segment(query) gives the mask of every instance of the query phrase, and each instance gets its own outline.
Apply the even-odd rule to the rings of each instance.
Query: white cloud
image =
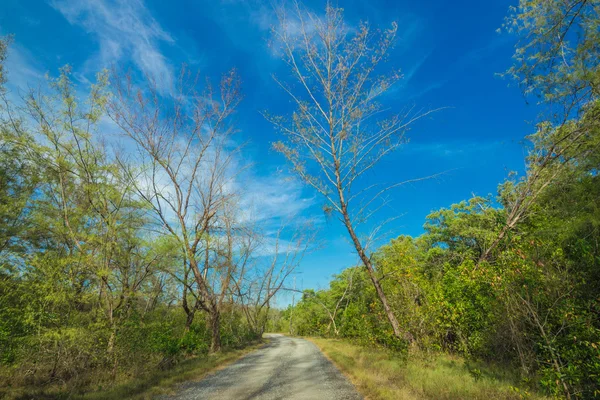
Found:
[[[254,257],[265,257],[284,256],[289,253],[291,255],[296,251],[298,251],[298,245],[296,242],[279,238],[275,236],[263,236],[261,240],[254,252]]]
[[[160,90],[165,93],[171,89],[173,84],[173,69],[164,55],[160,52],[160,44],[165,43],[174,43],[173,38],[161,28],[157,21],[153,18],[141,0],[51,0],[51,5],[57,10],[73,25],[80,26],[88,32],[96,37],[100,47],[98,53],[86,62],[88,69],[96,72],[99,68],[108,67],[115,63],[125,60],[133,62],[143,73],[155,79]]]
[[[298,218],[302,219],[301,214],[316,203],[315,198],[303,196],[303,184],[295,178],[277,171],[276,173],[264,176],[260,176],[253,174],[248,174],[235,183],[239,185],[240,197],[240,208],[243,212],[243,219],[259,223],[278,225]]]
[[[8,73],[8,88],[15,93],[19,90],[25,90],[29,87],[35,87],[45,81],[45,74],[42,68],[31,53],[17,43],[13,43],[9,48],[7,60],[5,65]]]

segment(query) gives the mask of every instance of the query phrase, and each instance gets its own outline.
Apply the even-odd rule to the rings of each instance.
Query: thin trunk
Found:
[[[345,225],[357,252],[363,263],[367,269],[370,278],[375,288],[380,301],[383,307],[387,317],[392,327],[395,336],[412,343],[414,339],[413,335],[409,332],[401,329],[399,323],[390,307],[386,296],[377,277],[370,258],[367,256],[353,228],[347,211],[346,204],[342,202],[342,209]]]
[[[188,280],[189,270],[187,267],[187,262],[184,254],[183,264],[184,276],[183,280],[182,301],[182,307],[185,312],[187,317],[186,319],[186,323],[184,331],[184,335],[189,332],[194,316],[194,312],[189,307],[187,300],[188,284]]]
[[[414,337],[410,332],[402,330],[399,325],[398,321],[395,316],[389,305],[387,298],[376,275],[371,262],[366,256],[363,251],[361,258],[367,269],[370,278],[375,288],[383,307],[387,317],[389,321],[392,326],[395,337],[400,337],[409,342],[414,342]]]
[[[535,324],[539,330],[540,334],[544,340],[549,351],[552,359],[552,364],[555,371],[558,377],[557,384],[559,379],[562,386],[563,392],[567,400],[571,400],[571,394],[568,386],[566,382],[563,377],[563,372],[562,372],[560,356],[556,354],[548,334],[547,334],[543,324],[542,323],[539,318],[536,310],[534,310],[529,301],[521,297],[523,302],[527,308]]]
[[[184,330],[184,334],[189,332],[194,319],[195,314],[195,310],[193,310],[188,313],[187,314],[186,322]]]
[[[294,335],[293,328],[293,314],[295,307],[295,298],[296,282],[296,278],[295,276],[293,280],[294,284],[293,287],[294,291],[292,295],[292,306],[290,312],[289,329],[289,333],[292,335]]]
[[[116,378],[118,366],[118,361],[117,354],[114,350],[117,332],[116,322],[112,322],[111,332],[107,346],[107,354],[112,358],[113,368],[112,366],[111,376],[114,381]]]
[[[370,278],[376,290],[377,294],[396,337],[404,339],[412,343],[415,339],[410,332],[401,330],[398,321],[390,307],[386,296],[375,273],[371,260],[367,255],[354,230],[349,214],[347,201],[345,197],[344,188],[340,172],[340,161],[335,155],[336,148],[334,140],[335,135],[331,134],[334,130],[330,121],[330,128],[331,148],[334,155],[334,171],[336,180],[336,184],[339,200],[340,210],[343,217],[343,221],[352,240],[355,248],[364,265],[367,269]]]
[[[191,325],[193,322],[196,310],[198,305],[198,301],[196,299],[196,303],[195,305],[191,310],[190,308],[187,301],[187,287],[185,284],[182,296],[182,307],[184,310],[186,314],[186,322],[184,330],[184,334],[188,332],[189,332]]]
[[[479,266],[483,261],[488,261],[490,257],[492,252],[502,241],[506,235],[514,226],[514,222],[511,221],[511,223],[505,225],[491,244],[481,255],[478,261],[477,266]]]
[[[211,346],[210,351],[213,353],[219,352],[221,349],[220,325],[220,313],[218,310],[214,310],[211,313],[209,323],[210,321],[211,337]]]
[[[220,313],[219,306],[217,303],[218,299],[215,299],[216,296],[212,293],[200,271],[196,259],[193,257],[189,257],[190,266],[198,285],[198,300],[201,307],[209,313],[209,321],[211,333],[211,345],[210,352],[218,352],[221,350],[220,327]]]

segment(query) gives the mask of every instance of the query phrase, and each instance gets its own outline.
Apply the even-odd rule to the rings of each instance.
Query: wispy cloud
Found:
[[[425,25],[423,21],[416,15],[411,13],[403,13],[401,17],[398,21],[397,43],[396,47],[398,51],[402,53],[414,48],[415,44],[419,39],[420,35],[422,35]]]
[[[432,52],[433,51],[429,51],[423,56],[414,63],[404,74],[403,79],[403,84],[407,84],[411,81],[414,76],[420,69],[430,56]]]
[[[44,79],[45,74],[41,66],[30,52],[18,44],[15,43],[10,46],[6,62],[6,66],[9,74],[9,80],[10,84],[19,87],[24,88],[29,85],[33,85]]]
[[[95,36],[99,44],[99,52],[87,61],[87,67],[95,72],[100,67],[108,67],[113,64],[124,61],[133,63],[140,71],[156,80],[160,90],[167,93],[173,85],[173,69],[166,57],[161,53],[160,46],[164,43],[174,43],[173,38],[161,28],[159,24],[152,16],[141,0],[51,0],[50,4],[64,16],[70,23],[81,27],[91,34]]]
[[[248,174],[235,183],[239,185],[240,197],[240,209],[244,211],[244,219],[254,222],[277,226],[292,219],[307,220],[301,215],[315,204],[316,200],[312,197],[306,197],[303,192],[303,185],[295,178],[277,171],[276,173],[263,176]]]
[[[453,71],[462,71],[466,68],[475,65],[481,64],[486,59],[494,55],[495,52],[501,47],[511,43],[514,39],[507,35],[499,35],[497,34],[482,46],[474,48],[459,57],[452,66]]]
[[[410,84],[414,77],[419,71],[424,64],[425,64],[432,53],[432,51],[429,51],[414,62],[406,69],[402,71],[403,75],[401,80],[388,90],[386,94],[388,96],[396,97],[400,95],[405,96],[406,89]]]
[[[11,97],[13,101],[17,101],[20,95],[29,88],[35,88],[45,81],[45,72],[43,68],[33,55],[26,49],[17,43],[13,43],[9,48],[7,60],[5,65],[8,73],[8,80],[7,87],[11,92]]]
[[[479,65],[494,54],[499,48],[510,43],[511,38],[507,36],[495,36],[484,45],[479,47],[473,48],[460,56],[453,62],[448,65],[445,76],[441,79],[432,81],[417,89],[414,93],[410,94],[409,99],[414,99],[422,96],[433,90],[439,89],[458,75],[464,73],[465,70],[475,65]],[[417,72],[423,62],[417,64]],[[411,77],[410,72],[405,75]],[[429,52],[428,57],[432,54]]]
[[[419,88],[415,92],[411,92],[407,100],[411,100],[416,99],[434,90],[436,90],[444,86],[448,81],[447,79],[442,79],[444,80],[439,80],[430,82],[424,86]]]

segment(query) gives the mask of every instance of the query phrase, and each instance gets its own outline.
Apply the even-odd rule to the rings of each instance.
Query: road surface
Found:
[[[319,349],[309,341],[277,334],[266,334],[269,341],[265,346],[251,353],[229,366],[210,375],[198,382],[190,382],[183,384],[177,395],[163,398],[167,399],[190,400],[194,399],[203,400],[272,400],[279,399],[302,400],[358,400],[362,399],[354,387],[330,361],[326,359]]]

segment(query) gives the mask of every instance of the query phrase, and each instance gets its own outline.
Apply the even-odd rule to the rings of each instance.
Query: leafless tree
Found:
[[[282,289],[289,276],[296,270],[314,239],[314,231],[310,226],[300,225],[291,236],[290,240],[285,240],[281,237],[285,227],[280,228],[274,237],[260,234],[256,232],[251,236],[247,236],[246,244],[243,248],[247,255],[240,258],[240,266],[236,271],[235,285],[236,295],[249,324],[259,336],[264,332],[273,299]]]
[[[418,110],[414,106],[395,111],[384,108],[378,101],[403,77],[397,69],[385,75],[377,75],[377,68],[385,59],[394,42],[397,30],[397,24],[382,32],[374,32],[365,22],[350,30],[344,23],[341,9],[327,5],[324,16],[318,16],[295,2],[291,14],[284,9],[278,9],[279,24],[273,31],[273,44],[289,67],[294,85],[276,77],[275,81],[289,96],[296,109],[290,118],[265,115],[286,138],[273,146],[286,157],[296,173],[326,199],[325,212],[335,212],[346,228],[357,253],[366,268],[395,335],[411,341],[411,333],[401,328],[390,307],[368,249],[374,234],[361,238],[357,228],[385,204],[384,195],[394,188],[418,179],[386,185],[359,182],[381,159],[401,146],[405,133],[413,122],[430,114],[434,110]]]
[[[137,150],[136,168],[129,168],[129,176],[139,196],[152,210],[160,232],[173,238],[180,249],[185,268],[189,268],[193,275],[199,308],[208,313],[212,337],[211,352],[220,351],[220,303],[223,290],[217,291],[211,279],[216,279],[217,275],[212,273],[216,265],[211,262],[214,255],[211,245],[212,236],[220,229],[220,216],[233,195],[230,184],[235,175],[232,159],[240,147],[231,148],[231,136],[235,131],[231,122],[231,117],[239,103],[241,98],[238,79],[234,70],[223,76],[217,90],[207,81],[201,94],[196,91],[198,78],[182,68],[175,93],[167,98],[161,97],[153,80],[148,78],[143,86],[137,87],[129,74],[113,71],[112,80],[114,95],[108,107],[111,118],[134,144]]]

